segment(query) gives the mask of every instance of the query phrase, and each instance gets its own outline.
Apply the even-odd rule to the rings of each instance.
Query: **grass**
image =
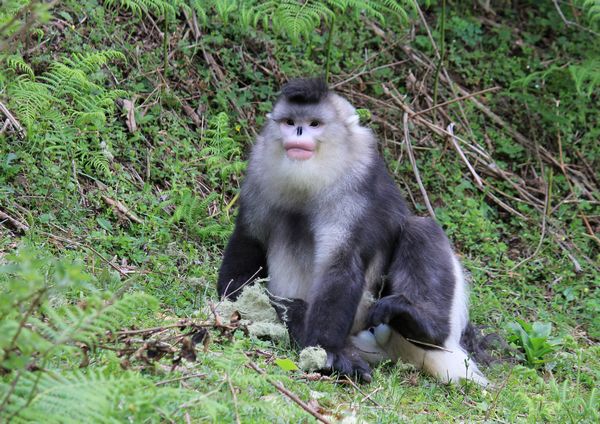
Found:
[[[552,5],[529,4],[520,13],[499,10],[492,23],[470,7],[453,5],[447,9],[445,66],[456,81],[473,92],[497,84],[503,90],[485,96],[485,104],[536,144],[531,150],[466,100],[440,109],[470,126],[456,131],[486,148],[501,168],[515,173],[541,205],[549,201],[548,228],[544,234],[542,213],[527,203],[509,200],[521,194],[505,179],[482,174],[488,185],[480,191],[450,143],[421,127],[410,126],[418,167],[439,221],[445,228],[471,275],[471,320],[508,338],[516,318],[529,325],[538,322],[552,324],[551,334],[541,337],[557,343],[539,362],[529,363],[515,340],[514,359],[485,369],[494,388],[444,386],[406,365],[383,364],[375,370],[372,384],[355,386],[343,381],[307,381],[300,373],[282,370],[272,362],[275,358],[299,359],[290,346],[248,338],[239,330],[228,338],[214,328],[206,352],[197,345],[197,362],[183,360],[171,371],[172,356],[147,363],[137,357],[125,364],[115,341],[101,339],[85,356],[80,348],[50,356],[46,365],[59,374],[73,371],[88,357],[81,373],[123,381],[115,417],[132,421],[305,422],[311,416],[276,390],[269,380],[278,381],[331,420],[378,422],[481,421],[508,422],[597,422],[599,417],[600,341],[600,251],[584,220],[598,233],[600,214],[598,192],[590,194],[541,158],[539,148],[545,148],[581,172],[600,167],[599,128],[594,117],[600,93],[582,94],[562,70],[596,57],[594,34],[565,27]],[[146,328],[170,324],[182,318],[206,319],[208,302],[216,301],[215,282],[223,247],[232,228],[247,149],[276,97],[278,86],[288,77],[323,73],[327,38],[316,31],[305,44],[294,44],[261,28],[241,28],[212,14],[197,40],[182,19],[172,21],[165,81],[162,24],[149,15],[138,18],[123,10],[102,7],[94,1],[63,2],[53,10],[54,18],[42,26],[42,41],[31,54],[18,50],[37,75],[75,52],[118,51],[127,59],[100,66],[88,78],[106,91],[123,89],[135,104],[136,132],[128,131],[126,112],[106,110],[106,121],[75,124],[68,114],[77,104],[63,105],[64,126],[56,126],[54,116],[30,125],[36,136],[21,141],[14,135],[0,135],[0,210],[28,227],[24,232],[4,219],[0,226],[0,263],[15,263],[12,254],[25,246],[42,261],[26,269],[54,289],[60,285],[46,269],[57,269],[53,257],[73,271],[67,281],[86,281],[49,296],[50,305],[75,304],[92,295],[102,299],[114,291],[143,292],[158,299],[160,307],[134,309],[121,328]],[[428,107],[425,97],[410,81],[410,73],[432,85],[433,77],[406,57],[400,46],[407,45],[431,58],[435,54],[421,22],[413,40],[404,26],[381,36],[372,21],[343,17],[337,20],[331,55],[332,84],[366,72],[338,88],[358,107],[370,109],[369,125],[377,131],[387,164],[419,215],[427,214],[402,144],[401,115],[381,85],[395,86],[417,111]],[[488,195],[495,187],[526,220],[499,207]],[[425,12],[435,40],[439,40],[440,10],[434,7]],[[13,75],[6,71],[0,81],[0,101],[12,106],[6,92]],[[440,84],[440,102],[456,97],[445,84]],[[16,374],[4,367],[0,372],[5,389]],[[267,372],[268,378],[246,367],[250,360]],[[562,249],[553,233],[567,238]],[[583,268],[577,273],[569,252]],[[547,189],[552,168],[552,190]]]

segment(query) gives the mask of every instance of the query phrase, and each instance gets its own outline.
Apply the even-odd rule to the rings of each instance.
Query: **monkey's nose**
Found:
[[[303,131],[302,132],[302,127],[300,126],[298,127],[297,128],[297,136],[301,136]]]

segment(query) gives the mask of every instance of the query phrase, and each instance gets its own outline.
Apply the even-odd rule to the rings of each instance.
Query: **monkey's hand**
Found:
[[[394,323],[399,324],[407,318],[411,308],[409,301],[403,295],[391,295],[379,299],[371,308],[367,320],[367,327],[375,327],[380,324],[389,324],[395,327]]]
[[[372,381],[371,370],[367,362],[362,359],[354,347],[346,347],[337,353],[327,352],[327,367],[332,371],[340,374],[349,376],[357,380],[369,383]]]
[[[404,295],[391,295],[382,298],[372,306],[367,319],[367,326],[376,326],[380,324],[387,324],[404,337],[413,341],[421,342],[438,345],[442,345],[447,335],[444,321],[436,315],[440,312],[432,308],[428,308],[427,305],[417,306],[413,304]]]

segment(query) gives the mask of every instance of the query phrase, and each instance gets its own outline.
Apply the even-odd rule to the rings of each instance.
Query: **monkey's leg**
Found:
[[[219,274],[217,287],[218,293],[221,298],[227,297],[233,300],[238,297],[244,285],[249,284],[256,278],[265,278],[268,274],[265,251],[261,243],[249,235],[243,224],[241,212],[236,221],[236,226],[226,248]]]
[[[287,326],[291,341],[293,343],[297,346],[301,346],[304,338],[304,322],[306,313],[307,305],[305,301],[301,299],[292,299],[282,298],[271,295],[270,297],[272,305],[274,306],[279,317]]]
[[[349,335],[364,287],[365,278],[362,262],[358,253],[353,251],[346,251],[342,249],[328,263],[309,295],[304,331],[305,335],[303,346],[322,346],[328,353],[328,363],[333,370],[345,375],[355,376],[367,382],[371,380],[370,369],[365,360],[361,358],[356,349],[349,341]]]
[[[466,305],[464,279],[459,265],[456,270],[454,254],[446,237],[441,228],[432,219],[411,217],[407,221],[397,243],[388,274],[390,286],[390,295],[383,297],[372,307],[368,321],[371,325],[388,324],[402,335],[413,340],[440,346],[451,336],[459,341],[462,330],[466,324]]]
[[[388,324],[394,331],[385,349],[392,357],[401,357],[442,380],[455,382],[464,378],[471,379],[482,385],[486,385],[487,381],[460,345],[461,335],[467,325],[468,317],[466,296],[467,290],[462,270],[443,231],[432,219],[411,217],[400,236],[388,274],[391,294],[382,298],[371,309],[368,321],[371,325]]]

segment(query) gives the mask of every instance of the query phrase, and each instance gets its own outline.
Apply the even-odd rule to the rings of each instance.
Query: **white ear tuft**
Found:
[[[360,119],[358,115],[359,114],[351,114],[345,121],[346,125],[350,126],[354,126],[358,124]]]

